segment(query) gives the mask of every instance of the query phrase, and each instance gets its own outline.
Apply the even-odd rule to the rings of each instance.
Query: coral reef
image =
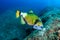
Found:
[[[29,25],[22,25],[20,24],[20,18],[16,19],[15,14],[16,13],[16,10],[9,10],[0,15],[0,40],[60,40],[60,9],[57,9],[57,8],[51,8],[47,11],[48,8],[47,9],[45,8],[46,10],[44,12],[42,12],[43,14],[40,16],[42,20],[44,26],[44,28],[47,28],[41,31],[41,30],[39,31],[39,30],[34,30],[34,29],[32,29],[32,26],[29,26]],[[52,9],[50,10],[50,9]],[[30,34],[30,33],[32,33]],[[27,27],[28,26],[28,27]],[[26,36],[27,36],[27,37]],[[25,37],[26,37],[26,38]],[[24,38],[25,38],[25,39]]]
[[[44,25],[44,26],[46,29],[46,31],[43,31],[41,30],[42,31],[36,30],[24,39],[25,40],[60,40],[60,28],[59,30],[60,26],[60,9],[54,8],[52,10],[46,11],[44,14],[43,13],[41,17],[43,21]],[[45,21],[45,22],[44,23],[44,21]]]

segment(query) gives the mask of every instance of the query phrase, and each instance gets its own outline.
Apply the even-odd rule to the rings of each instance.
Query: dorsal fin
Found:
[[[32,9],[31,11],[30,9],[29,13],[33,13]]]

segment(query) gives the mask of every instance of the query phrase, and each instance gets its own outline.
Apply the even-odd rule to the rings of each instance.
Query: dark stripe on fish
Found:
[[[36,19],[34,24],[38,23],[40,20],[38,19]]]

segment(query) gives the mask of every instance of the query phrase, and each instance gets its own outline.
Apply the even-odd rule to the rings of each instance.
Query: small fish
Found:
[[[16,18],[21,17],[21,23],[23,24],[27,23],[28,25],[32,25],[34,29],[41,30],[43,27],[42,21],[41,20],[38,16],[34,14],[32,10],[30,11],[28,12],[30,13],[22,12],[20,13],[18,10],[16,13]]]

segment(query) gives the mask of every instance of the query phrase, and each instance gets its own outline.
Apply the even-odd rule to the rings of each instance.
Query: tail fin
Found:
[[[16,12],[16,18],[19,18],[20,14],[20,11],[18,9]]]

